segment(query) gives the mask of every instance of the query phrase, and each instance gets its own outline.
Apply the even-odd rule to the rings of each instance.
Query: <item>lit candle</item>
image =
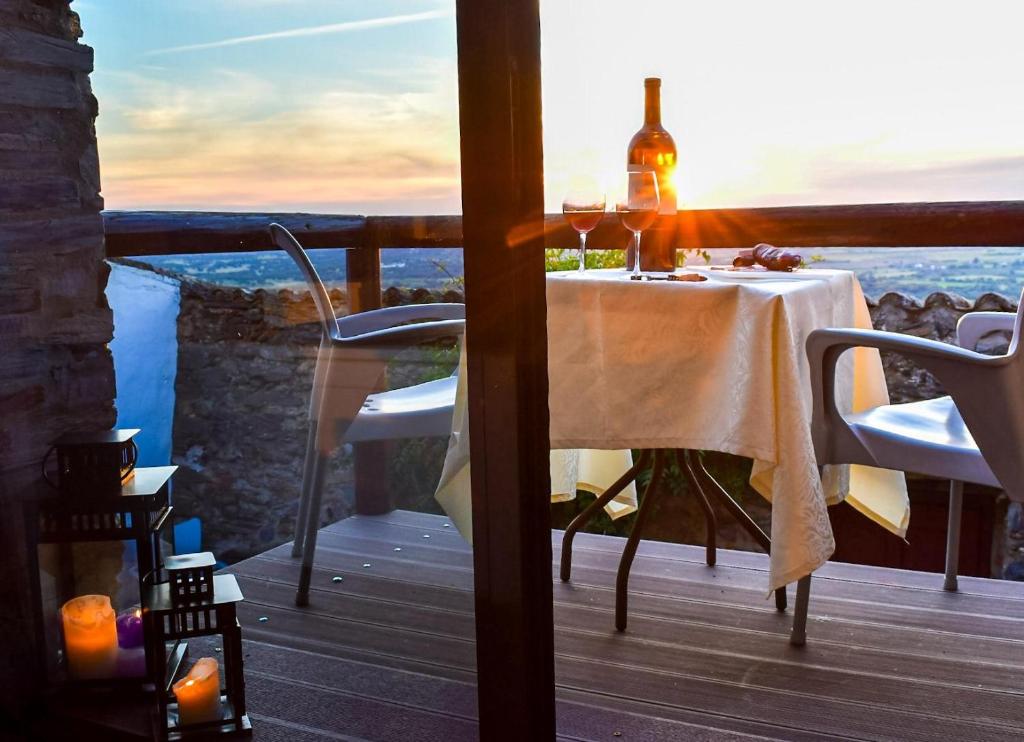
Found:
[[[117,616],[116,625],[118,642],[117,675],[121,677],[136,678],[145,676],[147,671],[144,641],[144,635],[141,608],[135,607]]]
[[[116,620],[118,643],[120,647],[127,649],[142,647],[144,642],[143,622],[141,608],[136,607],[119,615]]]
[[[222,718],[220,695],[219,665],[216,659],[208,657],[198,660],[186,676],[173,684],[173,691],[178,703],[179,724],[186,725],[208,722]]]
[[[100,595],[86,595],[74,598],[63,605],[61,610],[64,634],[65,654],[71,676],[82,679],[108,678],[113,676],[116,668],[118,649],[118,640],[114,613],[109,597]]]

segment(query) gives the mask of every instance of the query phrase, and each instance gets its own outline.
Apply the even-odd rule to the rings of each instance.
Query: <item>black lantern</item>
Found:
[[[164,740],[183,740],[220,734],[246,736],[251,735],[251,723],[246,713],[242,662],[241,629],[236,614],[236,604],[244,599],[234,575],[213,575],[215,559],[209,552],[167,558],[164,564],[169,581],[148,586],[142,602],[147,634],[157,648],[201,636],[221,636],[223,665],[214,657],[200,658],[188,673],[180,677],[178,672],[165,666],[163,652],[154,652],[154,678],[165,679],[158,688],[158,717]]]
[[[116,492],[125,481],[132,476],[137,458],[138,450],[133,438],[139,433],[140,429],[117,429],[88,433],[67,433],[53,443],[57,461],[57,482],[59,487],[76,492],[79,497]]]
[[[152,677],[154,644],[145,638],[142,604],[145,589],[159,580],[163,553],[171,549],[169,482],[177,466],[135,468],[134,430],[76,434],[61,438],[56,444],[59,486],[38,500],[38,509],[29,515],[29,533],[33,533],[37,620],[46,646],[41,658],[43,672],[50,685],[131,686],[146,690]]]

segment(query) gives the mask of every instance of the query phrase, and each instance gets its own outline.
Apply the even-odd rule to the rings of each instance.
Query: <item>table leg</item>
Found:
[[[807,575],[798,581],[794,617],[790,640],[792,646],[804,646],[806,639],[806,627],[808,612],[811,581],[811,575]]]
[[[706,562],[708,566],[716,566],[716,552],[717,518],[706,493],[700,483],[693,466],[689,451],[681,449],[676,452],[676,457],[681,469],[686,477],[692,490],[696,492],[698,501],[704,512],[706,531]]]
[[[740,524],[759,544],[766,552],[771,553],[771,540],[757,524],[729,494],[712,476],[703,465],[695,451],[686,449],[683,453],[686,464],[686,468],[694,473],[698,478],[703,479],[709,490]],[[786,587],[780,587],[775,592],[775,599],[777,610],[785,612],[787,605]]]
[[[642,469],[646,466],[651,454],[648,450],[642,450],[635,464],[629,469],[610,487],[592,502],[580,513],[574,518],[564,531],[561,550],[560,579],[567,582],[571,577],[572,547],[575,534],[589,523],[593,517],[634,480]]]
[[[665,452],[659,449],[654,451],[654,459],[651,477],[644,492],[636,518],[626,543],[619,565],[616,582],[616,615],[615,619],[617,631],[625,631],[627,621],[628,583],[630,569],[647,519],[653,507],[654,501],[660,489],[659,485],[665,468]]]

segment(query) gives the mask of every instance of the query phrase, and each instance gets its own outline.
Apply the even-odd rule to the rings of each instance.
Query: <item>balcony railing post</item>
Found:
[[[388,459],[394,444],[387,442],[366,442],[353,445],[354,480],[354,508],[356,513],[369,515],[389,512],[394,506],[388,479]],[[363,244],[346,252],[346,281],[350,313],[362,312],[382,307],[382,295],[380,251],[380,231],[372,219],[366,219]]]

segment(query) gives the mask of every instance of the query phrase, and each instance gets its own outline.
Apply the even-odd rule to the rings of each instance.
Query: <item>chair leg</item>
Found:
[[[295,600],[296,606],[307,606],[309,601],[309,591],[316,544],[325,475],[327,466],[327,456],[319,453],[315,458],[314,462],[310,496],[309,510],[306,521],[302,558],[298,587]]]
[[[569,523],[564,532],[561,549],[560,576],[561,581],[567,581],[571,578],[572,546],[575,534],[589,523],[597,513],[624,489],[638,474],[646,465],[649,458],[649,451],[642,450],[635,464],[629,469],[610,487],[592,502]]]
[[[945,570],[944,589],[948,591],[958,591],[958,581],[957,577],[961,526],[963,486],[963,482],[954,480],[950,484]]]
[[[692,489],[696,492],[698,502],[702,509],[704,514],[706,530],[706,562],[708,566],[715,566],[717,559],[716,541],[717,531],[717,520],[716,515],[708,497],[700,483],[695,471],[691,456],[696,455],[691,450],[679,450],[677,454],[677,460],[682,456],[683,471]]]
[[[292,552],[292,558],[297,558],[302,555],[304,538],[309,509],[310,490],[313,476],[313,470],[317,453],[317,421],[311,418],[304,462],[299,504],[295,528]]]
[[[807,575],[798,581],[795,607],[790,642],[794,646],[803,646],[806,641],[806,630],[811,582],[811,575]]]
[[[616,580],[616,595],[615,622],[617,630],[624,631],[627,623],[628,588],[629,574],[647,518],[653,508],[654,501],[660,489],[659,485],[664,468],[665,458],[663,451],[655,450],[651,477],[645,489],[640,507],[622,554]]]

